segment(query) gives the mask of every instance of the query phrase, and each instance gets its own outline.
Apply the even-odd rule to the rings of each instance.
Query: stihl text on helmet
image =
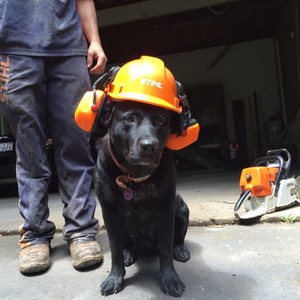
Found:
[[[163,88],[162,86],[162,82],[160,82],[150,79],[142,78],[141,80],[141,84],[152,86],[154,86],[161,89]]]

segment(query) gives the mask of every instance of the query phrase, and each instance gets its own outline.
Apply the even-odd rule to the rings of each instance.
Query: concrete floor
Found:
[[[175,262],[175,268],[187,287],[181,299],[186,300],[197,300],[201,299],[210,300],[273,300],[284,299],[295,300],[300,299],[300,224],[265,223],[252,226],[228,225],[196,226],[190,227],[186,239],[186,244],[189,248],[192,256],[190,261],[183,263]],[[24,276],[18,270],[18,251],[17,246],[18,236],[0,236],[0,299],[29,300],[33,299],[44,300],[70,300],[77,299],[88,300],[101,299],[100,290],[100,284],[108,275],[111,263],[107,237],[105,231],[101,231],[97,238],[101,245],[104,256],[104,261],[102,265],[95,269],[83,272],[76,271],[72,266],[67,246],[60,234],[56,235],[53,241],[51,254],[52,264],[48,272],[34,276]],[[137,262],[126,269],[124,290],[119,293],[104,298],[114,300],[157,300],[173,299],[162,293],[158,284],[158,273],[159,267],[157,257],[139,257]]]
[[[211,172],[200,171],[181,173],[178,177],[178,189],[190,208],[190,227],[187,234],[186,243],[191,250],[192,258],[186,263],[175,262],[176,270],[187,287],[182,299],[204,299],[209,300],[246,299],[263,300],[274,299],[300,299],[300,222],[291,224],[282,222],[282,216],[294,215],[300,221],[300,207],[296,206],[285,210],[266,215],[254,224],[246,226],[239,225],[233,213],[233,208],[240,195],[239,184],[240,170],[218,170]],[[110,271],[110,253],[105,229],[101,230],[97,238],[101,245],[105,259],[101,267],[83,272],[78,272],[72,267],[67,246],[60,233],[63,225],[63,219],[61,215],[62,207],[59,194],[53,193],[49,197],[50,219],[55,222],[58,229],[52,243],[53,250],[51,254],[52,262],[51,268],[45,273],[37,276],[24,276],[18,272],[18,240],[17,229],[22,220],[18,212],[18,199],[14,184],[6,187],[0,186],[0,299],[66,299],[100,299],[99,287]],[[141,257],[137,263],[127,268],[125,287],[121,293],[109,297],[109,299],[171,299],[162,293],[158,284],[158,262],[156,257]],[[100,208],[98,204],[96,215],[103,225]]]

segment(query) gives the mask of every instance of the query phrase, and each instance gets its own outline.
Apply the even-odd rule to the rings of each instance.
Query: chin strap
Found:
[[[139,183],[147,180],[151,175],[147,175],[143,177],[137,178],[132,174],[121,164],[119,162],[112,149],[111,142],[110,138],[108,141],[108,146],[109,152],[114,162],[123,173],[128,174],[126,175],[121,175],[116,178],[116,183],[120,188],[124,189],[128,189],[127,183],[133,182],[135,183]]]

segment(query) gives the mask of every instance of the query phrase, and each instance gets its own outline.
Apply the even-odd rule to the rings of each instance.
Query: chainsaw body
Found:
[[[300,203],[299,196],[300,177],[296,178],[292,177],[288,179],[288,175],[291,162],[291,157],[289,153],[286,149],[280,149],[276,150],[269,150],[266,157],[261,158],[255,161],[252,167],[243,169],[240,178],[240,187],[242,192],[234,208],[234,212],[235,216],[241,219],[247,219],[256,218],[268,213]]]

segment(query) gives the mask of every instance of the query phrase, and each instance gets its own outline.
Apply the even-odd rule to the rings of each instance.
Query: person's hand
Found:
[[[90,71],[90,73],[95,74],[100,74],[104,72],[107,60],[107,58],[102,47],[100,43],[96,42],[92,42],[89,46],[87,56],[87,66]]]

